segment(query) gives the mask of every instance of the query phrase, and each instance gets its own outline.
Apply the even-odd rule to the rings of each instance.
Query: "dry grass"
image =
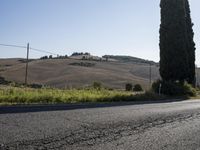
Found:
[[[83,60],[65,59],[54,59],[52,60],[38,60],[30,62],[29,65],[28,80],[30,84],[35,83],[49,86],[57,88],[71,88],[71,87],[75,88],[82,87],[90,85],[95,81],[100,82],[106,87],[117,89],[124,89],[126,83],[141,84],[145,90],[149,85],[149,65],[117,62],[107,62],[85,61],[96,65],[89,67],[77,66],[69,65],[72,63],[79,63]],[[4,65],[0,66],[0,76],[4,77],[8,80],[18,82],[24,82],[25,70],[25,63],[20,62],[16,59],[3,59],[5,60],[0,60],[0,64],[4,64]],[[152,80],[155,80],[159,77],[158,72],[158,68],[154,66],[152,69]],[[8,64],[12,66],[6,67],[5,68],[5,64]]]
[[[130,101],[140,101],[155,100],[159,100],[164,98],[166,97],[156,95],[156,94],[150,92],[142,93],[137,93],[122,91],[113,90],[109,90],[103,89],[99,90],[91,88],[92,89],[84,89],[80,90],[74,89],[69,90],[51,89],[34,89],[28,88],[6,87],[0,87],[0,105],[24,104],[47,104],[68,103],[73,103],[94,102],[109,102]]]

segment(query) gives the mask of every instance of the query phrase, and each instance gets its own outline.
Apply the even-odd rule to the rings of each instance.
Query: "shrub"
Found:
[[[98,90],[102,89],[102,84],[99,82],[93,82],[93,86],[92,84],[93,88]]]
[[[42,85],[38,84],[34,84],[36,83],[28,85],[28,87],[32,88],[36,88],[37,89],[42,88]]]
[[[200,85],[198,83],[196,86],[197,89],[200,89]]]
[[[190,84],[186,83],[182,84],[178,82],[164,81],[159,80],[155,82],[152,85],[152,89],[155,93],[159,93],[159,87],[161,83],[161,94],[163,94],[171,96],[195,96],[196,94],[196,89],[191,86]]]
[[[130,83],[127,83],[125,86],[125,90],[128,91],[132,91],[133,87],[134,86]]]
[[[159,87],[162,82],[161,80],[156,80],[158,81],[153,82],[151,89],[152,87],[152,91],[156,92],[154,93],[159,93]]]
[[[197,94],[197,90],[190,84],[186,83],[183,85],[184,93],[185,95],[194,96],[198,95]]]
[[[78,66],[87,67],[92,67],[96,65],[95,63],[81,62],[75,62],[73,63],[68,64],[71,65]]]
[[[136,84],[133,89],[133,91],[143,91],[142,86],[140,84]]]
[[[146,92],[141,94],[137,94],[134,96],[135,100],[143,100],[147,101],[152,100],[163,100],[167,98],[167,97],[163,95],[159,95],[156,93],[150,90],[151,91],[146,91]]]
[[[0,76],[0,84],[7,85],[11,83],[11,82],[6,80],[5,78]]]

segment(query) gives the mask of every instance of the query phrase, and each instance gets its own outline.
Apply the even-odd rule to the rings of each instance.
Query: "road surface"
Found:
[[[184,101],[174,102],[137,104],[131,103],[124,103],[93,105],[84,105],[37,106],[21,108],[23,107],[0,107],[0,149],[3,150],[9,149],[26,150],[32,150],[36,149],[41,150],[53,149],[66,150],[143,150],[193,150],[200,149],[200,100],[192,100],[188,101]]]

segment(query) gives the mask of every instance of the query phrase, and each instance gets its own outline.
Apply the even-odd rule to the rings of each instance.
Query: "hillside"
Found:
[[[139,83],[145,88],[149,88],[149,64],[135,63],[127,61],[126,62],[118,61],[93,61],[73,59],[50,59],[40,60],[35,60],[29,61],[28,80],[29,84],[33,83],[51,86],[61,88],[82,87],[91,85],[95,81],[99,81],[105,86],[111,88],[124,89],[126,83],[130,83],[130,82],[134,84]],[[13,81],[23,83],[25,76],[25,63],[20,59],[0,59],[0,76],[4,77],[7,81]],[[156,65],[152,65],[152,80],[155,80],[159,78],[158,68]]]
[[[130,61],[120,61],[121,57],[113,57],[111,61],[93,61],[77,59],[70,59],[72,58],[64,59],[48,59],[40,60],[38,59],[29,61],[28,80],[29,84],[38,84],[61,88],[76,88],[88,86],[92,84],[95,81],[101,82],[105,87],[120,89],[124,89],[126,83],[131,83],[135,84],[137,83],[141,84],[145,88],[149,88],[149,73],[150,65],[146,62],[147,63],[142,63]],[[24,83],[25,73],[25,60],[17,58],[13,59],[0,59],[0,77],[4,77],[7,81],[13,81],[21,83]],[[159,69],[157,64],[152,63],[151,70],[152,81],[159,79]],[[199,85],[200,83],[200,69],[198,69],[197,74],[197,79]]]
[[[114,55],[104,55],[103,58],[108,58],[108,60],[114,60],[122,62],[126,62],[139,63],[148,64],[157,65],[159,64],[153,61],[143,59],[135,57],[130,56],[126,56]]]

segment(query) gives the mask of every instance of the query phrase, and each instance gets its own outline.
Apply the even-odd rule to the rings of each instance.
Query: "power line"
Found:
[[[39,49],[33,48],[30,47],[30,51],[31,50],[39,52],[46,53],[53,55],[58,55],[60,54],[53,53],[49,51]]]
[[[29,56],[29,51],[31,50],[39,52],[46,53],[53,55],[59,55],[54,53],[53,53],[49,51],[39,49],[33,48],[30,47],[28,42],[27,46],[14,45],[8,44],[1,44],[0,42],[0,46],[12,47],[19,48],[27,49],[27,56],[26,61],[25,76],[25,85],[27,85],[28,81],[28,70]]]
[[[0,44],[2,46],[10,47],[21,48],[28,48],[25,46],[14,45],[6,44]]]
[[[28,49],[35,51],[43,53],[45,53],[53,55],[58,55],[60,54],[53,53],[49,51],[38,49],[29,47],[31,48]],[[27,46],[14,45],[8,44],[1,44],[0,42],[0,46],[13,47],[18,48],[22,48],[27,49]]]

